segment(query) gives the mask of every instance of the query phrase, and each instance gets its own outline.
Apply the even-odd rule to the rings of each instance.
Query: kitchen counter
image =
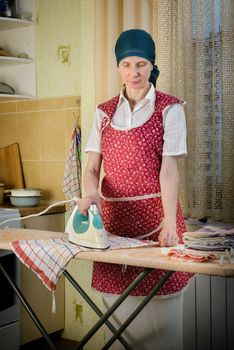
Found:
[[[37,214],[42,211],[46,209],[50,204],[45,204],[40,203],[40,204],[34,207],[20,207],[12,206],[10,202],[6,201],[0,205],[0,208],[15,209],[19,209],[19,210],[21,217],[28,216],[28,215]],[[66,206],[64,205],[57,205],[53,207],[45,214],[55,214],[62,213],[66,212]]]

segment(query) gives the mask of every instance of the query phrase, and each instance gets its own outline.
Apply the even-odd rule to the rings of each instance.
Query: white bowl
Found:
[[[25,197],[40,196],[41,194],[41,189],[28,188],[25,188],[21,189],[13,189],[9,191],[11,191],[11,195],[15,197],[17,196],[22,197],[27,196]]]
[[[10,198],[11,203],[13,206],[22,207],[33,207],[37,205],[38,205],[39,201],[42,196],[27,196],[29,197],[24,196],[20,197],[21,196],[9,196]]]

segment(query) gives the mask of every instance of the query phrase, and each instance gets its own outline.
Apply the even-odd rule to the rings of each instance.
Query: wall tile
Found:
[[[18,133],[17,140],[20,146],[21,154],[23,160],[40,160],[40,146],[39,123],[39,112],[25,112],[24,114],[20,113],[17,116],[17,127]]]
[[[26,188],[41,188],[40,168],[40,162],[38,161],[23,161],[22,163],[24,175],[25,183]]]
[[[40,165],[41,181],[40,185],[43,190],[44,198],[44,199],[51,200],[57,200],[63,198],[64,198],[63,190],[63,179],[65,166],[65,162],[63,161],[41,161]]]
[[[48,110],[55,109],[53,110],[60,109],[65,109],[65,98],[52,98],[50,99],[42,99],[38,100],[38,105],[39,103],[38,109],[41,110]]]
[[[22,101],[18,101],[17,104],[17,112],[34,111],[38,111],[39,105],[39,100],[24,100]]]
[[[0,115],[0,147],[4,147],[8,145],[16,142],[17,138],[16,118],[16,114],[2,114],[4,115]]]
[[[12,101],[10,102],[0,102],[0,113],[12,113],[16,112],[16,102],[12,102]]]
[[[80,107],[80,97],[76,96],[69,96],[67,97],[66,98],[66,108],[75,108]]]
[[[40,112],[40,131],[39,129],[41,141],[40,152],[42,160],[59,160],[64,159],[65,149],[65,110],[59,110],[55,111],[50,111]]]

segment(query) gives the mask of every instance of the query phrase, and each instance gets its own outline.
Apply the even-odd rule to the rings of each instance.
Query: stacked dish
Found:
[[[13,206],[22,207],[32,207],[38,205],[41,197],[42,197],[41,193],[41,189],[33,189],[35,188],[28,189],[24,188],[22,189],[14,189],[10,190],[11,192],[10,199],[11,203]]]

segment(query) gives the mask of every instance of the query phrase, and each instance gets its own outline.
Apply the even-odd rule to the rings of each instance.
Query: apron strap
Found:
[[[127,197],[106,197],[102,194],[101,193],[101,198],[105,201],[109,202],[113,202],[130,201],[135,201],[142,200],[146,199],[157,198],[161,196],[161,194],[159,191],[158,193],[148,194],[139,196]]]

